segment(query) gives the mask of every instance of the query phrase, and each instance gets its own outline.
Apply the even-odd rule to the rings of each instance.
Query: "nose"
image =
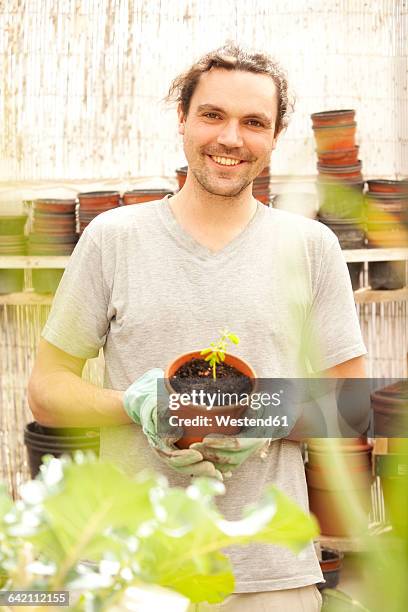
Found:
[[[240,131],[240,127],[238,121],[231,120],[224,124],[221,131],[218,136],[217,141],[220,144],[228,148],[242,147],[243,143],[242,137]]]

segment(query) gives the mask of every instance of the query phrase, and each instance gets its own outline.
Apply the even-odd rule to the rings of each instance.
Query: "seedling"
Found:
[[[237,345],[240,340],[238,336],[231,332],[226,329],[224,330],[220,330],[221,334],[220,338],[216,341],[210,343],[210,347],[203,349],[200,354],[203,355],[207,355],[204,360],[209,362],[210,366],[212,367],[213,379],[216,379],[216,366],[225,360],[225,355],[228,341],[229,341]]]

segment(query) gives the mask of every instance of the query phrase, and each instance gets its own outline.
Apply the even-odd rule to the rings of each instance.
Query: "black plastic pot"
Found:
[[[90,450],[99,456],[99,446],[100,436],[98,428],[47,428],[34,421],[28,424],[24,430],[24,440],[27,450],[31,477],[34,478],[39,473],[39,469],[44,455],[48,454],[58,457],[64,454],[72,455],[77,450],[87,451]]]
[[[393,261],[389,262],[369,262],[369,273],[368,277],[369,283],[372,289],[380,290],[381,289],[388,290],[399,289],[405,286],[405,261]]]
[[[354,291],[358,290],[360,287],[360,275],[363,268],[363,262],[350,262],[352,263],[347,263],[347,265],[353,290]]]

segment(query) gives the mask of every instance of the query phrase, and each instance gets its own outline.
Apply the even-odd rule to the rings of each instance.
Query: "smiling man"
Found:
[[[225,476],[226,493],[217,503],[228,519],[238,519],[244,507],[260,499],[265,486],[272,482],[307,511],[307,492],[301,449],[295,437],[271,441],[267,448],[256,439],[205,440],[189,449],[178,450],[171,440],[158,437],[154,394],[157,377],[175,355],[206,346],[221,328],[230,327],[241,338],[235,353],[250,361],[260,378],[302,378],[311,373],[334,377],[364,377],[364,350],[347,269],[336,236],[320,223],[264,206],[252,196],[252,181],[268,165],[280,133],[286,126],[291,108],[285,76],[278,64],[264,54],[248,53],[231,44],[206,55],[173,82],[168,96],[178,102],[178,123],[189,168],[185,185],[175,196],[164,200],[120,208],[98,216],[83,233],[61,282],[42,338],[29,387],[30,406],[37,420],[49,426],[101,425],[101,456],[114,460],[130,474],[148,466],[166,475],[172,485],[188,486],[191,475]],[[322,602],[315,584],[323,579],[312,543],[299,557],[281,547],[259,544],[229,550],[236,580],[235,593],[219,608],[227,612],[254,611],[318,611]],[[102,389],[80,379],[86,359],[95,357],[102,347],[105,359],[105,381]],[[199,610],[219,609],[203,603]]]

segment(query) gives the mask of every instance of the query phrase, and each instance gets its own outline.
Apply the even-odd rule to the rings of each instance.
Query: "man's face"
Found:
[[[270,162],[271,151],[275,148],[277,139],[274,135],[277,112],[277,92],[272,78],[267,75],[221,69],[212,69],[201,76],[191,100],[188,115],[185,116],[179,107],[179,132],[184,138],[184,149],[189,168],[195,178],[202,187],[211,194],[232,197],[242,192]]]

